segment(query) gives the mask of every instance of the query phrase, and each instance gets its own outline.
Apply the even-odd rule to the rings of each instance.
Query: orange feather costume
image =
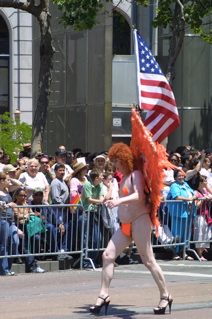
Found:
[[[151,206],[151,219],[153,226],[156,226],[156,236],[158,236],[158,232],[157,229],[160,224],[157,213],[158,208],[162,199],[161,191],[163,190],[164,186],[164,168],[170,167],[167,157],[166,151],[163,145],[157,143],[152,140],[152,135],[148,129],[144,125],[140,116],[139,111],[132,107],[132,115],[131,119],[132,123],[132,134],[130,148],[134,156],[137,160],[138,169],[143,173],[146,184],[145,190],[144,190],[147,197],[147,201]]]

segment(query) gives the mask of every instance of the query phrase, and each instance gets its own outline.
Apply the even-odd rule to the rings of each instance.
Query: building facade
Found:
[[[20,117],[21,121],[32,125],[32,109],[33,105],[32,90],[32,19],[31,15],[23,11],[10,8],[0,8],[0,115],[7,111],[11,113],[11,115],[17,110],[21,112]]]
[[[113,142],[121,141],[129,143],[131,134],[131,108],[134,102],[137,103],[137,96],[134,53],[132,35],[132,26],[136,27],[155,56],[161,68],[165,72],[168,56],[169,38],[170,34],[167,30],[151,28],[151,23],[157,9],[153,6],[145,9],[127,1],[123,1],[117,6],[120,1],[114,0],[115,13],[109,15],[99,15],[99,24],[89,31],[74,31],[70,28],[64,29],[62,25],[58,23],[58,18],[61,14],[55,5],[51,4],[51,22],[53,42],[55,49],[50,100],[43,147],[48,154],[54,154],[55,149],[61,144],[65,144],[68,150],[78,147],[84,151],[99,152],[108,149]],[[21,111],[21,120],[31,124],[32,120],[32,110],[36,104],[38,85],[40,31],[37,21],[25,12],[8,8],[0,9],[0,112],[8,111],[13,112],[17,109]],[[180,127],[168,138],[168,148],[173,150],[180,145],[192,145],[197,148],[212,147],[211,111],[212,105],[212,48],[199,37],[192,34],[187,30],[183,47],[176,63],[176,76],[173,87],[181,122]],[[107,10],[112,11],[112,3],[107,3]],[[125,22],[120,24],[120,15],[125,18]]]

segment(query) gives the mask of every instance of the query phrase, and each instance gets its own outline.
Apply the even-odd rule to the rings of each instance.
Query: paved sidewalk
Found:
[[[88,313],[89,306],[94,304],[98,295],[100,285],[101,269],[96,271],[90,270],[75,270],[71,269],[62,271],[48,272],[44,274],[20,274],[14,277],[0,276],[0,319],[10,319],[29,318],[38,319],[62,319],[71,318],[76,319],[99,318],[105,318],[103,309],[98,317]],[[169,289],[174,299],[171,316],[168,312],[162,318],[183,319],[208,319],[212,317],[212,262],[184,261],[158,261],[164,272]],[[155,317],[152,308],[157,306],[159,299],[159,294],[155,284],[149,272],[141,263],[137,265],[120,266],[115,269],[115,276],[110,289],[111,304],[109,306],[107,318],[139,319],[143,318],[147,319]]]

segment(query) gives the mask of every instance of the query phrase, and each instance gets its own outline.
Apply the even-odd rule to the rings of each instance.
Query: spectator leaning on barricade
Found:
[[[84,185],[88,180],[86,176],[88,171],[88,164],[81,162],[74,164],[73,169],[72,177],[70,181],[70,203],[78,195],[81,197],[82,190]]]
[[[32,194],[33,196],[33,190],[38,187],[43,189],[44,191],[44,202],[48,203],[48,198],[50,189],[49,186],[48,182],[46,178],[42,172],[39,172],[39,162],[34,157],[27,162],[27,168],[26,172],[22,173],[19,178],[19,180],[22,184],[26,192],[27,197],[26,201],[29,202],[33,199]]]
[[[47,243],[47,248],[46,252],[53,253],[60,252],[57,241],[61,238],[57,235],[58,227],[61,223],[58,219],[57,221],[54,210],[48,205],[43,202],[43,189],[37,188],[33,191],[33,201],[28,204],[31,205],[35,206],[35,207],[31,207],[32,211],[40,214],[47,231],[45,233],[37,234],[40,237],[40,236],[43,238],[38,238],[40,242],[40,239],[44,239]],[[59,260],[63,260],[67,259],[68,260],[72,258],[69,255],[65,254],[61,254],[57,256],[58,261]],[[39,206],[40,205],[45,205],[45,207],[36,207]]]
[[[177,203],[172,202],[167,204],[171,218],[171,231],[174,237],[179,236],[180,242],[184,242],[190,238],[189,230],[190,220],[192,217],[193,212],[193,208],[192,201],[196,200],[198,197],[194,194],[194,190],[184,181],[184,176],[181,170],[176,169],[174,172],[175,183],[170,186],[170,190],[167,197],[167,200],[179,200],[184,202],[175,202]],[[178,254],[182,246],[178,246],[173,249],[173,260],[179,260],[182,258]],[[186,259],[193,260],[192,257],[186,255]],[[189,208],[189,202],[191,205]]]
[[[15,217],[16,224],[19,230],[20,229],[23,233],[22,238],[18,239],[20,240],[19,249],[19,253],[28,254],[30,253],[30,249],[29,249],[32,243],[33,238],[31,236],[29,229],[27,226],[29,223],[31,215],[32,216],[38,216],[29,208],[31,207],[15,207],[18,206],[27,206],[26,199],[26,193],[23,189],[19,188],[14,192],[13,198],[13,202],[16,204],[13,209]],[[24,257],[23,255],[26,267],[26,272],[40,273],[44,273],[46,271],[45,270],[38,266],[34,256]]]
[[[195,194],[199,199],[196,204],[197,206],[197,210],[196,215],[194,221],[194,238],[193,236],[194,241],[199,241],[199,243],[195,243],[195,245],[197,252],[199,256],[202,261],[207,261],[207,259],[203,257],[203,252],[204,252],[206,248],[210,248],[210,242],[207,242],[210,240],[211,236],[211,230],[212,220],[210,216],[210,208],[212,196],[212,194],[208,193],[207,189],[207,177],[205,176],[200,176],[200,179],[199,183],[198,188],[195,192]],[[204,200],[200,198],[205,198]]]
[[[52,204],[58,204],[58,207],[53,207],[53,208],[55,212],[56,219],[58,220],[59,226],[58,224],[58,229],[60,233],[60,245],[59,249],[62,250],[66,251],[70,251],[71,249],[70,245],[72,233],[71,234],[72,223],[73,222],[69,221],[70,215],[70,211],[69,207],[60,207],[60,205],[69,204],[70,202],[69,189],[67,185],[64,180],[65,170],[65,165],[63,164],[56,164],[55,167],[55,178],[50,185],[51,193]]]
[[[88,235],[88,248],[92,248],[97,249],[101,241],[101,231],[99,227],[97,211],[98,209],[96,205],[104,202],[104,192],[103,188],[102,183],[103,178],[102,171],[98,169],[93,169],[90,173],[91,182],[89,181],[85,183],[83,187],[81,199],[83,204],[84,212],[83,211],[84,217],[84,239],[83,237],[84,248],[86,244],[86,238]],[[94,263],[95,267],[100,267],[97,263],[96,264],[99,253],[97,250],[92,252],[88,252],[88,257],[91,258]],[[90,217],[89,234],[86,234],[88,220],[87,219],[88,209],[91,204],[94,204],[90,212]],[[83,218],[81,214],[79,217],[79,233],[81,233],[82,225],[82,220]],[[91,267],[92,268],[91,264],[87,261],[83,261],[83,268]]]
[[[0,260],[0,275],[5,275],[12,276],[16,274],[11,271],[12,263],[14,258],[7,258],[6,255],[13,255],[17,254],[18,247],[19,241],[17,228],[14,222],[14,214],[12,208],[16,205],[12,201],[12,199],[8,191],[9,185],[9,179],[5,173],[0,173],[0,256],[4,256],[6,257]]]

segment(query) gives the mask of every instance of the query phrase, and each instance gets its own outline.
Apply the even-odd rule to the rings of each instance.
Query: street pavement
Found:
[[[31,318],[36,319],[40,318],[61,319],[71,318],[75,319],[104,318],[104,312],[102,308],[100,315],[95,316],[89,313],[89,306],[95,304],[100,289],[101,268],[95,271],[91,270],[84,270],[70,269],[68,270],[48,272],[43,274],[19,274],[13,277],[4,276],[0,276],[0,318],[8,319]],[[187,261],[157,261],[163,269],[169,290],[174,300],[173,303],[171,316],[167,311],[163,318],[182,319],[212,319],[212,262]],[[115,275],[111,285],[110,293],[111,301],[108,310],[107,318],[139,319],[141,318],[148,319],[158,317],[154,314],[152,309],[158,305],[159,299],[159,293],[155,283],[147,269],[141,264],[131,265],[119,266],[115,268]]]

